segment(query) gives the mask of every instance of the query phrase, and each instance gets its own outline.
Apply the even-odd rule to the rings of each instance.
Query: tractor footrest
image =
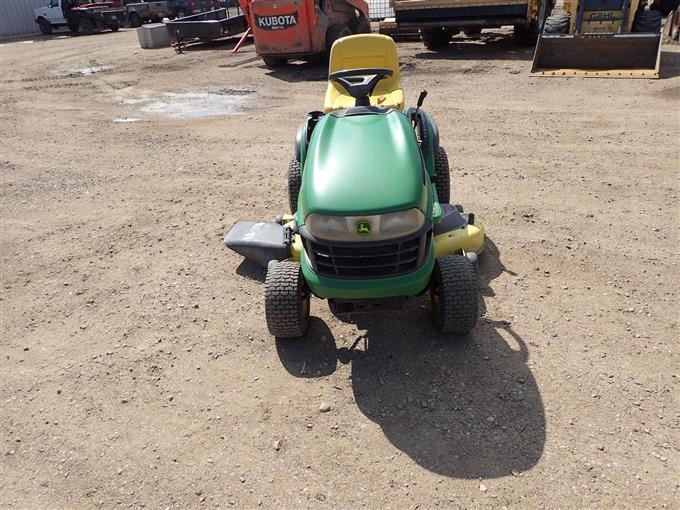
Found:
[[[267,267],[268,262],[272,260],[282,261],[290,257],[289,248],[290,244],[283,226],[274,222],[237,221],[224,236],[224,242],[226,246],[245,257],[254,261],[263,267]]]
[[[333,299],[328,300],[330,308],[333,314],[339,315],[348,314],[371,313],[383,311],[388,311],[403,310],[405,299],[404,297],[394,297],[392,298],[383,298],[379,299],[375,298],[355,300]]]

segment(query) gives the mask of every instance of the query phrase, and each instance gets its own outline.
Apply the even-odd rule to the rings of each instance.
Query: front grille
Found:
[[[388,277],[400,275],[415,271],[423,264],[430,240],[430,231],[419,233],[414,237],[382,242],[333,243],[317,239],[303,238],[305,249],[313,269],[320,275],[343,278],[359,279]]]

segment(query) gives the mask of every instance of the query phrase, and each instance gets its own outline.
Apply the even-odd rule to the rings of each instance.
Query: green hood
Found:
[[[427,202],[426,173],[423,168],[422,157],[411,126],[406,116],[400,112],[392,110],[387,113],[341,116],[325,115],[314,129],[308,148],[304,164],[300,203],[301,220],[311,213],[337,215],[359,215],[378,214],[418,207],[428,216],[432,213],[425,210]]]

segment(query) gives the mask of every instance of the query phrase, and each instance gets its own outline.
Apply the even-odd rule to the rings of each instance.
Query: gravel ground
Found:
[[[680,359],[678,348],[680,89],[680,46],[662,48],[662,80],[535,79],[528,76],[532,51],[514,47],[508,34],[485,34],[482,43],[460,39],[441,53],[426,52],[418,43],[400,43],[403,82],[410,105],[422,88],[430,90],[425,107],[437,120],[452,166],[452,196],[485,223],[490,240],[480,268],[484,313],[471,337],[456,341],[435,332],[427,298],[413,300],[404,313],[368,316],[346,323],[332,316],[323,300],[312,299],[312,327],[306,340],[276,343],[264,327],[263,271],[222,247],[222,233],[237,219],[269,219],[286,210],[285,180],[296,127],[307,111],[321,107],[326,75],[321,65],[299,63],[273,71],[265,68],[250,46],[233,55],[233,43],[196,48],[178,56],[170,49],[142,51],[132,30],[87,37],[51,37],[0,44],[1,355],[1,427],[0,502],[3,508],[644,508],[680,508]]]

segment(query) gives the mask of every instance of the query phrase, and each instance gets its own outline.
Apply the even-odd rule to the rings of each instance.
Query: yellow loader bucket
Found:
[[[649,33],[628,33],[624,34],[542,34],[538,40],[531,71],[531,76],[568,77],[648,78],[659,78],[659,69],[661,42],[661,34]]]

